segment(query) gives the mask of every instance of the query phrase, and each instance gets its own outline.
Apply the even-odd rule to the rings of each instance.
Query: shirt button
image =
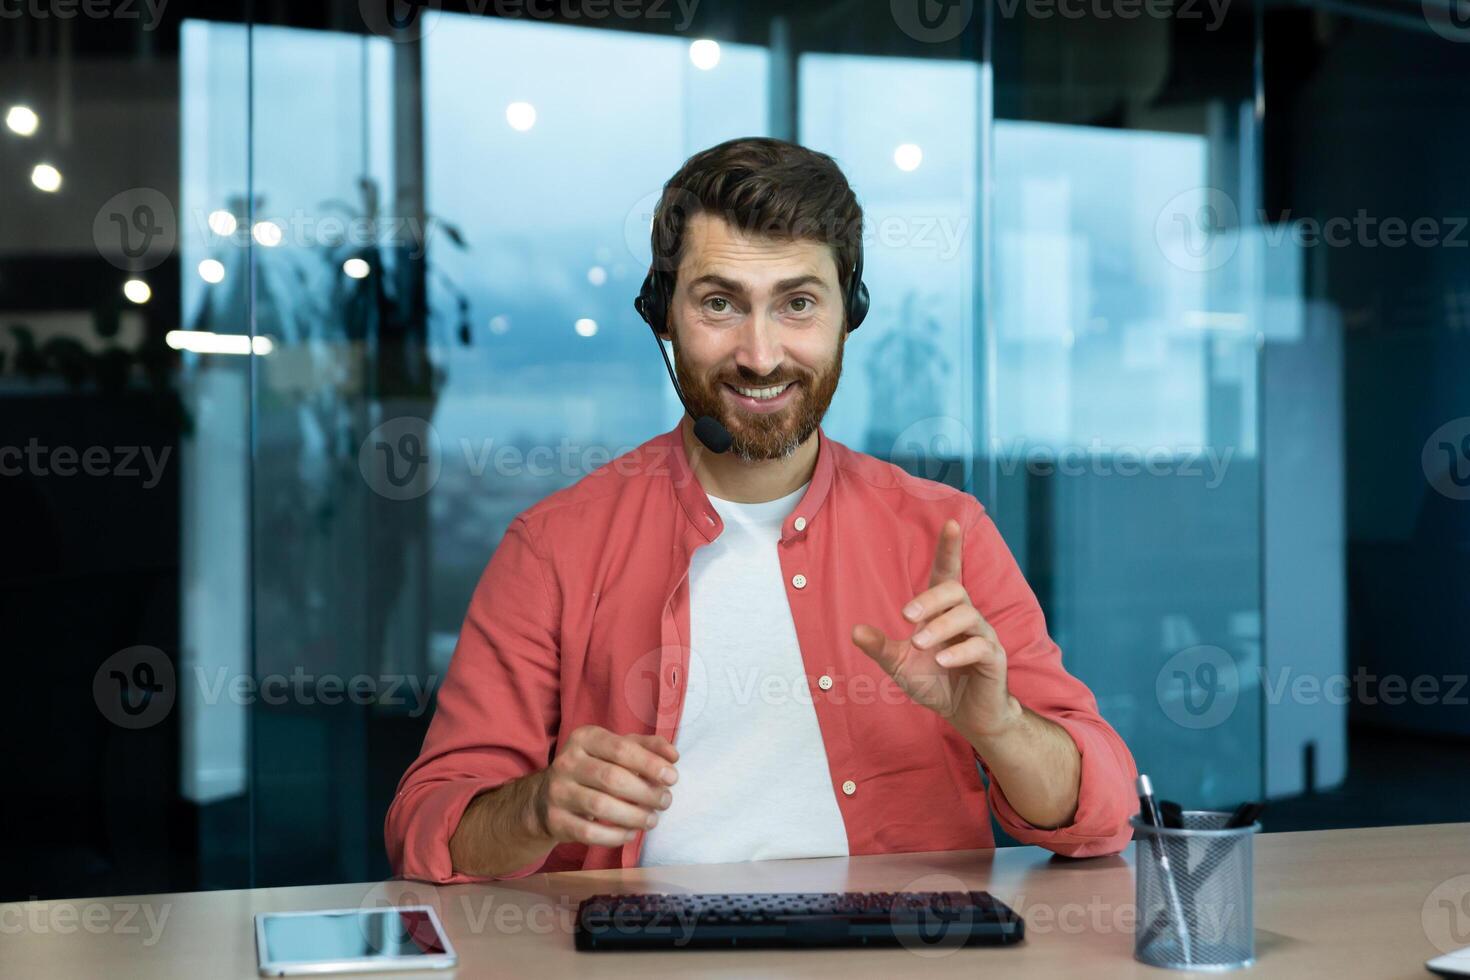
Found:
[[[804,517],[797,517],[794,522],[794,529],[799,532],[805,529],[807,522]]]
[[[792,581],[793,586],[798,589],[803,589],[807,584],[807,579],[805,575],[799,573],[793,576]]]
[[[842,790],[844,794],[850,796],[854,794],[856,790],[856,786],[855,782],[851,780],[846,780],[842,785]]]
[[[818,681],[819,688],[823,690],[830,690],[833,685],[833,679],[828,675],[822,675]]]

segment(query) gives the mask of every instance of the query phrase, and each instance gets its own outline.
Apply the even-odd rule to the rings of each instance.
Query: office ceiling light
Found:
[[[279,225],[269,220],[262,220],[253,226],[252,235],[256,242],[264,247],[271,248],[280,245],[283,238],[283,232]]]
[[[198,271],[201,278],[208,283],[217,284],[225,278],[225,267],[221,262],[215,259],[207,259],[199,262]]]
[[[350,278],[359,280],[367,277],[371,271],[370,265],[365,259],[354,257],[346,260],[343,264],[343,271]]]
[[[905,143],[895,147],[893,158],[895,165],[902,171],[911,172],[917,169],[922,161],[922,150],[917,144]]]
[[[5,117],[6,126],[15,134],[26,137],[34,135],[39,126],[39,117],[30,107],[23,105],[11,106]]]
[[[52,165],[43,163],[35,166],[32,171],[31,179],[34,186],[44,192],[53,193],[60,189],[62,182],[62,177],[59,171]]]
[[[595,286],[601,286],[605,284],[607,280],[607,272],[605,268],[599,265],[594,265],[588,269],[587,276],[588,282]]]
[[[219,334],[209,331],[173,330],[166,333],[165,340],[169,348],[197,353],[244,355],[253,353],[259,356],[270,354],[275,346],[269,337],[261,336],[252,337],[242,334]]]
[[[227,237],[234,234],[238,226],[236,217],[229,211],[223,209],[219,209],[210,213],[207,220],[209,228],[218,236]]]
[[[139,279],[128,279],[123,286],[123,291],[126,298],[133,303],[141,305],[147,303],[152,297],[151,287],[144,281]]]
[[[708,39],[699,39],[691,43],[689,49],[689,57],[694,66],[701,70],[711,70],[717,66],[721,57],[721,50],[718,42]]]
[[[491,333],[499,335],[504,334],[510,329],[510,318],[502,313],[491,318],[489,322],[489,328]]]
[[[574,328],[577,334],[583,337],[592,337],[597,333],[598,325],[595,320],[588,318],[580,318],[574,323]]]
[[[535,124],[537,117],[536,108],[528,102],[513,102],[508,105],[505,113],[508,124],[514,129],[521,132],[529,131]]]

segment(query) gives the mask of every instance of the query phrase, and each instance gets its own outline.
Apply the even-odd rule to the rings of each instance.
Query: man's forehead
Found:
[[[733,279],[741,279],[740,268],[752,260],[781,265],[771,274],[785,276],[794,272],[820,276],[835,275],[836,265],[832,247],[824,242],[811,239],[792,239],[761,235],[732,226],[722,218],[701,213],[693,216],[685,230],[683,254],[679,274],[693,278],[711,274],[720,274]]]

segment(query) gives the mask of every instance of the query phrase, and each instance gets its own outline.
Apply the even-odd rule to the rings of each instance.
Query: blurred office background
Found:
[[[846,444],[975,493],[998,523],[1046,609],[1052,634],[1166,797],[1203,807],[1268,796],[1267,830],[1467,819],[1470,754],[1470,189],[1462,175],[1470,94],[1470,28],[1451,1],[1279,3],[816,2],[437,3],[27,4],[0,19],[0,493],[5,523],[0,603],[8,664],[0,900],[385,878],[381,820],[400,774],[417,752],[473,586],[512,516],[678,420],[662,364],[629,303],[646,268],[648,218],[660,185],[693,151],[740,134],[791,138],[835,156],[863,202],[873,314],[853,340],[826,431]]]

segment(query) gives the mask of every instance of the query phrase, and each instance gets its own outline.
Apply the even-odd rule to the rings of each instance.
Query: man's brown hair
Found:
[[[674,276],[682,256],[685,229],[692,215],[703,212],[721,218],[741,233],[785,240],[820,241],[832,247],[844,300],[852,295],[854,267],[861,252],[862,209],[840,168],[829,155],[785,141],[764,137],[742,137],[721,143],[692,155],[665,185],[653,216],[651,236],[653,269],[664,281],[667,297],[673,292]]]

